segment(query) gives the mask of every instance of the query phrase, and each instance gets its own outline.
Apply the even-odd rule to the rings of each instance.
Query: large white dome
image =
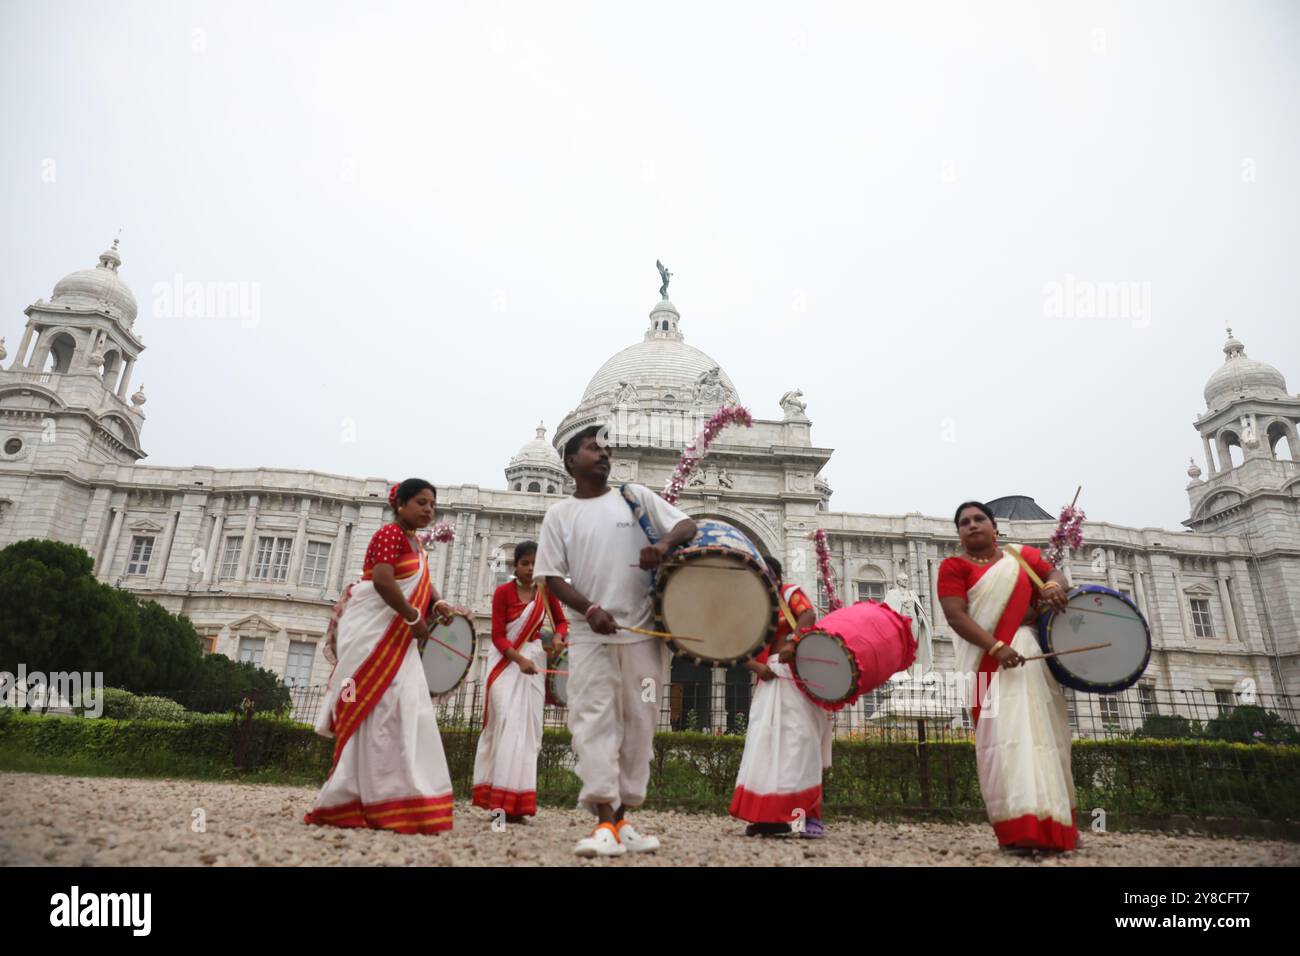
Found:
[[[1229,328],[1229,337],[1223,349],[1226,357],[1224,363],[1210,377],[1203,392],[1208,410],[1215,411],[1240,398],[1289,398],[1284,377],[1280,371],[1267,363],[1246,357],[1243,343],[1233,337]]]
[[[729,377],[710,356],[685,342],[677,327],[680,315],[670,301],[662,298],[650,315],[651,325],[643,341],[622,350],[605,362],[591,379],[579,404],[584,405],[605,393],[617,394],[624,383],[636,389],[647,389],[656,399],[669,396],[676,401],[690,403],[700,378],[717,368],[717,381],[735,396],[736,390]]]
[[[99,309],[119,319],[128,327],[132,326],[137,316],[137,303],[131,291],[117,273],[122,260],[117,252],[118,240],[114,240],[113,247],[100,254],[96,267],[76,271],[62,278],[54,287],[51,304],[69,306],[80,309]]]

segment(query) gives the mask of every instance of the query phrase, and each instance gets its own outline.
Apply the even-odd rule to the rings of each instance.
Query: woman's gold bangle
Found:
[[[988,653],[990,654],[994,654],[1000,649],[1006,646],[1008,646],[1002,641],[998,639]]]
[[[1060,583],[1055,581],[1049,581],[1044,584],[1042,590],[1045,591],[1053,587],[1057,588],[1061,587]]]

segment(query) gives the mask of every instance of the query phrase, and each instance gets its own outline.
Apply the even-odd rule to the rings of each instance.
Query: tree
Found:
[[[1248,743],[1300,744],[1300,732],[1277,714],[1255,705],[1242,705],[1236,707],[1229,713],[1211,720],[1206,724],[1203,735],[1208,738]]]

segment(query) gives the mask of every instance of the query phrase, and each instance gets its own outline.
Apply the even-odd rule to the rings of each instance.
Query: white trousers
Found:
[[[568,723],[577,760],[577,773],[582,782],[578,803],[594,813],[598,804],[610,804],[614,809],[639,806],[644,803],[653,753],[653,738],[660,706],[666,649],[658,638],[627,644],[578,643],[569,646]]]

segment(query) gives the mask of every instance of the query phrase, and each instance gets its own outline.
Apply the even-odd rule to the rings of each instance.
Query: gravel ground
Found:
[[[1011,856],[998,851],[991,829],[983,825],[854,821],[831,821],[824,840],[744,838],[742,823],[726,817],[665,811],[644,811],[634,815],[640,829],[660,836],[664,847],[657,853],[625,856],[616,860],[584,861],[572,856],[571,845],[591,827],[588,816],[574,809],[542,808],[530,822],[494,833],[488,814],[457,800],[454,831],[444,834],[407,836],[371,830],[346,830],[308,826],[300,822],[317,792],[312,788],[188,781],[92,778],[0,773],[0,861],[7,865],[660,865],[816,865],[1226,866],[1300,865],[1300,843],[1155,833],[1085,833],[1083,847],[1074,854],[1037,859]],[[193,832],[197,809],[203,811],[204,832]]]

